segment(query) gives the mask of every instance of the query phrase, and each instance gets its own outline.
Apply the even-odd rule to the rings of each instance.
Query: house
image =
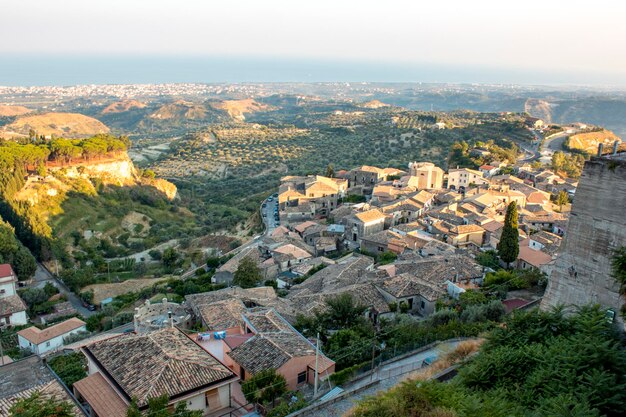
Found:
[[[245,305],[242,300],[234,298],[229,298],[224,300],[216,301],[211,303],[195,305],[194,311],[204,327],[209,331],[218,332],[223,331],[227,334],[238,334],[241,326],[241,315],[247,310]]]
[[[463,191],[472,186],[477,185],[475,186],[489,184],[489,181],[485,178],[482,172],[466,168],[459,168],[455,169],[449,169],[448,176],[447,188],[458,191]]]
[[[409,165],[410,176],[417,178],[417,187],[419,190],[426,189],[438,189],[443,188],[444,170],[429,162],[414,162]]]
[[[318,215],[323,217],[327,216],[329,212],[337,207],[340,199],[344,197],[348,187],[348,180],[337,178],[330,178],[317,175],[303,177],[293,176],[289,176],[281,178],[278,200],[280,211],[296,213],[296,211],[286,209],[306,205],[307,210],[300,210],[300,212],[309,213],[312,208],[313,215]]]
[[[82,332],[87,332],[85,322],[79,319],[74,317],[44,329],[43,330],[33,326],[19,331],[17,334],[19,347],[22,349],[29,350],[38,355],[43,355],[49,352],[55,351],[64,346],[64,341],[68,336]]]
[[[561,237],[555,234],[545,231],[541,231],[532,234],[527,238],[521,241],[519,247],[519,253],[517,261],[517,267],[521,269],[527,269],[534,268],[539,269],[546,273],[551,271],[553,262],[556,258],[556,254],[562,241]]]
[[[291,267],[301,263],[305,260],[313,257],[311,253],[291,243],[289,243],[270,250],[272,258],[281,271],[288,271]]]
[[[379,209],[371,209],[366,211],[356,213],[345,219],[346,223],[345,234],[347,239],[353,242],[360,242],[361,238],[384,230],[386,216]]]
[[[499,169],[500,168],[492,165],[486,164],[479,167],[479,171],[483,173],[484,177],[488,178],[494,176],[498,171]]]
[[[363,167],[353,169],[347,173],[345,177],[348,179],[348,188],[354,188],[359,187],[363,190],[362,194],[371,194],[372,188],[380,182],[385,181],[390,177],[401,176],[405,172],[394,168],[387,168],[383,169],[371,166],[361,166]]]
[[[316,356],[316,346],[297,331],[279,314],[274,309],[255,309],[243,315],[244,325],[241,335],[233,337],[228,336],[224,339],[225,349],[225,361],[242,380],[248,379],[259,372],[270,369],[274,369],[285,378],[289,390],[294,390],[303,384],[314,384],[317,369],[318,380],[326,380],[334,371],[336,363],[320,352]]]
[[[73,387],[76,398],[90,410],[92,415],[116,417],[124,417],[131,400],[135,399],[140,410],[147,410],[148,399],[165,395],[169,397],[168,406],[173,408],[178,403],[184,401],[189,410],[198,410],[205,414],[221,411],[227,412],[231,406],[231,385],[238,380],[237,376],[228,368],[176,327],[168,327],[161,330],[139,335],[133,334],[124,334],[114,338],[96,342],[81,349],[87,359],[89,376],[75,383]]]
[[[267,270],[261,266],[262,261],[258,247],[251,247],[245,248],[238,253],[223,265],[217,269],[215,274],[211,280],[215,283],[230,285],[233,281],[235,272],[238,268],[240,263],[245,257],[250,259],[261,268],[261,271],[265,279]]]
[[[464,247],[470,245],[474,245],[478,247],[483,246],[485,231],[481,226],[474,224],[469,224],[467,225],[458,225],[451,228],[448,235],[447,243],[457,247]]]
[[[399,304],[405,301],[410,311],[426,316],[434,312],[437,299],[445,295],[448,291],[448,282],[459,285],[476,284],[482,282],[484,275],[483,268],[471,258],[463,255],[436,256],[423,258],[413,255],[410,259],[396,261],[392,268],[387,269],[389,277],[376,285],[389,303]]]
[[[79,409],[70,394],[59,380],[40,357],[35,355],[0,366],[0,416],[10,416],[9,409],[20,399],[26,398],[37,392],[43,400],[49,400],[53,398],[62,401],[66,401],[71,404],[71,415],[83,417],[84,415]]]
[[[9,264],[0,264],[0,323],[8,326],[21,325],[27,324],[28,321],[26,313],[27,307],[21,298],[17,294],[16,287],[17,277],[12,268]]]

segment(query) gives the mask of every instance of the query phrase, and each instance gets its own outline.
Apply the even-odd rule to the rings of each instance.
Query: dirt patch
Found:
[[[197,239],[192,242],[192,247],[203,248],[215,248],[219,250],[223,253],[227,252],[231,250],[231,243],[236,240],[234,237],[222,235],[208,235]]]
[[[111,297],[115,297],[131,291],[139,291],[144,288],[150,287],[157,283],[165,281],[165,279],[133,279],[118,283],[96,284],[90,285],[82,289],[81,292],[93,290],[94,292],[94,304],[100,304],[102,300]]]
[[[122,219],[121,224],[122,227],[133,235],[139,236],[143,236],[147,234],[150,229],[149,219],[146,215],[136,212],[131,212]]]

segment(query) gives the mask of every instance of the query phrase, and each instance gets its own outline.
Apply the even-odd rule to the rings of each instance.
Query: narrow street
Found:
[[[441,357],[452,350],[461,342],[457,341],[443,342],[430,349],[420,352],[395,362],[389,363],[377,369],[373,375],[354,382],[343,387],[345,391],[351,391],[367,385],[374,381],[378,380],[379,382],[355,394],[333,403],[332,401],[326,406],[313,410],[309,413],[302,414],[302,416],[338,417],[343,415],[356,405],[357,402],[366,397],[374,395],[379,392],[388,390],[399,382],[409,373],[421,368],[422,362],[427,358],[433,356]]]
[[[36,271],[33,280],[33,287],[41,288],[48,282],[52,283],[59,290],[61,294],[65,295],[67,299],[78,312],[81,315],[86,318],[96,314],[96,311],[91,311],[84,307],[80,298],[68,289],[60,280],[56,278],[38,262]]]

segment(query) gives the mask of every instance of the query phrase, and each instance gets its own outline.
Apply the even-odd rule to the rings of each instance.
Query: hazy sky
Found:
[[[397,67],[427,65],[454,68],[462,75],[465,67],[521,73],[550,73],[552,81],[562,73],[564,82],[589,80],[589,83],[626,84],[626,4],[620,1],[532,0],[521,2],[474,0],[401,1],[397,0],[221,0],[3,0],[0,6],[0,54],[10,57],[41,54],[68,57],[148,56],[253,59],[259,57],[266,59],[347,62],[369,62]]]

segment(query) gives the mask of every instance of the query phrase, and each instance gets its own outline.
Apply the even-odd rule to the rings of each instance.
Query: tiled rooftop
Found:
[[[166,328],[161,330],[141,335],[130,334],[92,344],[84,348],[87,355],[121,387],[128,399],[136,396],[139,406],[145,405],[148,399],[166,394],[172,399],[178,395],[235,377],[232,372],[177,328]]]

